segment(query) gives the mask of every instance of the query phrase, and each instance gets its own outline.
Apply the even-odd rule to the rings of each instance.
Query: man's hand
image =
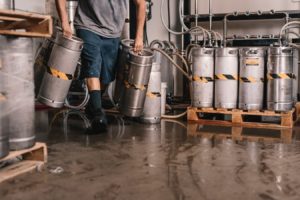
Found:
[[[142,51],[143,47],[143,43],[144,25],[146,17],[146,1],[144,0],[134,0],[136,6],[137,12],[137,18],[136,25],[137,23],[136,37],[134,46],[134,50],[135,52],[139,52]]]
[[[67,22],[63,22],[62,24],[62,28],[63,34],[65,37],[70,38],[72,37],[72,30],[70,24]]]
[[[137,52],[138,53],[142,51],[143,49],[143,37],[136,37],[134,44],[134,49],[133,47],[134,52]]]
[[[72,36],[72,31],[70,26],[66,9],[66,0],[55,0],[56,4],[57,11],[59,15],[61,21],[62,27],[62,31],[64,36],[68,38],[71,38]]]

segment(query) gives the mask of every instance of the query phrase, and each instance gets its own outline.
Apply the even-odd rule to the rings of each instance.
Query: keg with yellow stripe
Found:
[[[46,73],[44,75],[37,99],[40,102],[51,107],[55,108],[59,108],[63,107],[66,97],[70,88],[77,65],[80,57],[81,51],[83,47],[83,42],[81,39],[74,36],[71,38],[67,38],[63,35],[61,31],[58,31],[54,43],[47,65]]]
[[[221,108],[232,109],[237,107],[238,91],[238,48],[217,48],[215,52],[216,55],[215,58],[215,108]]]
[[[192,49],[192,68],[193,82],[192,87],[193,85],[192,98],[192,105],[195,107],[213,107],[213,98],[214,76],[214,49],[210,48],[196,48]]]
[[[142,114],[145,101],[146,97],[148,84],[149,82],[153,59],[153,52],[147,49],[143,49],[140,53],[136,53],[131,50],[129,52],[129,66],[128,76],[125,81],[125,89],[124,94],[121,98],[119,108],[121,113],[126,116],[131,117],[140,117]]]
[[[259,110],[263,109],[264,93],[264,81],[265,61],[266,49],[257,47],[250,47],[248,48],[243,48],[239,50],[240,58],[240,64],[239,97],[239,108],[245,110]]]
[[[267,88],[267,106],[268,110],[281,111],[288,111],[292,109],[294,104],[295,97],[297,93],[297,84],[295,84],[295,80],[297,80],[297,72],[295,71],[294,62],[293,55],[294,57],[295,51],[290,47],[270,47],[268,50],[268,58],[267,77],[268,81]]]
[[[141,120],[143,123],[152,124],[160,123],[161,117],[161,68],[161,64],[157,62],[156,62],[152,64],[152,70],[151,68],[150,78],[147,91],[142,115]]]

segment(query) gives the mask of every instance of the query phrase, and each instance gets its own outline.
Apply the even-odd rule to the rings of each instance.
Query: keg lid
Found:
[[[75,51],[81,51],[83,47],[83,40],[75,36],[73,36],[70,38],[67,37],[63,35],[62,31],[58,30],[60,31],[57,31],[55,42],[57,45],[62,46],[65,48]]]
[[[128,62],[132,62],[137,64],[148,65],[152,65],[153,59],[153,55],[154,55],[152,51],[149,49],[144,49],[140,52],[137,53],[133,51],[133,49],[132,48],[129,52],[130,57],[130,61]]]

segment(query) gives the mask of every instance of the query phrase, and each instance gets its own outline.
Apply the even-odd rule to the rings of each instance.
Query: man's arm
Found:
[[[141,51],[143,48],[143,42],[144,26],[146,15],[146,4],[145,0],[134,0],[137,10],[137,17],[136,15],[137,20],[136,22],[137,26],[135,42],[134,47],[134,51]]]
[[[68,37],[72,37],[72,31],[69,23],[68,16],[66,9],[66,0],[55,0],[56,4],[57,11],[59,15],[62,25],[63,34]]]

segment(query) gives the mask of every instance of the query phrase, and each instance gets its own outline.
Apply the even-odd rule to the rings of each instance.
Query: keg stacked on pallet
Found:
[[[291,112],[297,102],[298,80],[298,51],[290,47],[271,47],[267,48],[259,47],[229,48],[217,48],[213,51],[208,48],[193,48],[192,59],[193,85],[192,105],[195,112],[198,109],[209,111],[209,113],[215,113],[212,111],[223,111],[245,113],[256,112],[258,116],[264,116],[267,111],[269,116],[273,112],[276,117],[278,113],[284,113]]]
[[[0,15],[7,26],[2,27],[0,31],[0,44],[0,59],[1,63],[0,68],[0,159],[8,155],[9,151],[28,149],[34,146],[35,142],[34,125],[34,94],[33,71],[33,62],[34,56],[33,41],[32,37],[49,37],[52,33],[52,21],[51,17],[42,15],[17,11],[11,11],[11,0],[2,0],[0,3]],[[15,30],[25,28],[22,32]],[[28,24],[32,24],[32,27],[28,27]],[[20,23],[15,23],[16,20]]]

